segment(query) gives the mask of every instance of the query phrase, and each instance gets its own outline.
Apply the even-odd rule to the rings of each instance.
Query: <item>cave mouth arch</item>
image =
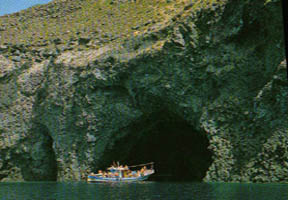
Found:
[[[207,137],[204,133],[197,131],[182,118],[177,115],[166,110],[161,110],[160,112],[154,113],[136,123],[130,127],[127,135],[118,140],[104,153],[105,161],[101,167],[107,167],[114,161],[118,161],[122,164],[132,165],[151,162],[154,162],[155,175],[151,176],[150,180],[163,181],[202,181],[205,176],[208,169],[212,162],[212,154],[208,149],[209,142]]]
[[[31,147],[30,154],[25,157],[21,162],[22,170],[22,174],[25,181],[57,181],[57,167],[56,156],[53,147],[53,138],[52,138],[48,128],[46,126],[39,123],[34,123],[32,129],[30,130],[33,134],[28,142]]]

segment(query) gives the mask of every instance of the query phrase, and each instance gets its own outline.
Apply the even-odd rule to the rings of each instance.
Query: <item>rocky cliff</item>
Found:
[[[67,0],[34,7],[16,14],[0,17],[0,177],[0,181],[73,180],[83,180],[88,173],[107,166],[114,160],[131,164],[154,161],[158,173],[171,174],[178,179],[236,182],[288,182],[288,85],[286,72],[281,4],[279,0],[271,1],[258,0],[236,1],[229,0],[161,1],[73,1]]]

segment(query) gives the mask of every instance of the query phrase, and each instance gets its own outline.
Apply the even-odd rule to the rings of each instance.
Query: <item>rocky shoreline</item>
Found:
[[[198,1],[199,6],[188,4],[184,6],[181,12],[164,22],[151,21],[149,31],[143,32],[136,27],[131,36],[121,42],[114,38],[108,36],[93,46],[95,38],[82,35],[72,39],[67,43],[57,38],[38,46],[4,43],[0,47],[0,181],[43,181],[52,180],[65,181],[85,179],[88,173],[109,164],[120,157],[124,161],[136,156],[133,151],[140,151],[135,144],[146,139],[151,131],[164,135],[154,138],[161,144],[166,134],[160,131],[159,124],[177,124],[174,132],[166,136],[172,141],[184,122],[193,129],[185,131],[185,135],[191,133],[191,143],[182,146],[189,155],[175,154],[175,157],[182,157],[189,163],[200,163],[192,169],[201,171],[197,178],[204,181],[243,182],[288,182],[288,83],[285,76],[287,67],[285,63],[281,5],[281,1],[249,1],[242,2],[226,1],[208,4]],[[171,160],[169,164],[177,170],[177,166]],[[148,148],[153,141],[149,141],[143,145]],[[158,158],[169,156],[160,154]]]

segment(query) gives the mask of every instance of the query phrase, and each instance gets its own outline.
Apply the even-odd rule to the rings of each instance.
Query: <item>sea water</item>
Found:
[[[194,200],[246,200],[288,200],[288,184],[252,184],[230,183],[205,183],[183,182],[161,182],[143,181],[145,182],[131,183],[97,183],[75,182],[34,182],[12,183],[0,183],[0,200],[74,200],[78,199],[89,200],[93,199],[100,200],[148,200],[153,199],[162,200]]]

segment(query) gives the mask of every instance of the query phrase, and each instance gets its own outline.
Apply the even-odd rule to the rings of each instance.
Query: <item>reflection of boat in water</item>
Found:
[[[150,175],[154,174],[155,172],[153,168],[153,163],[149,163],[131,166],[128,167],[127,165],[123,167],[122,165],[117,165],[114,163],[111,167],[107,168],[108,171],[101,172],[103,171],[99,170],[97,174],[92,173],[88,175],[87,181],[90,182],[126,182],[143,181],[148,179]],[[133,171],[129,168],[140,167],[143,166],[140,170],[135,170]],[[147,166],[151,166],[148,170]]]

